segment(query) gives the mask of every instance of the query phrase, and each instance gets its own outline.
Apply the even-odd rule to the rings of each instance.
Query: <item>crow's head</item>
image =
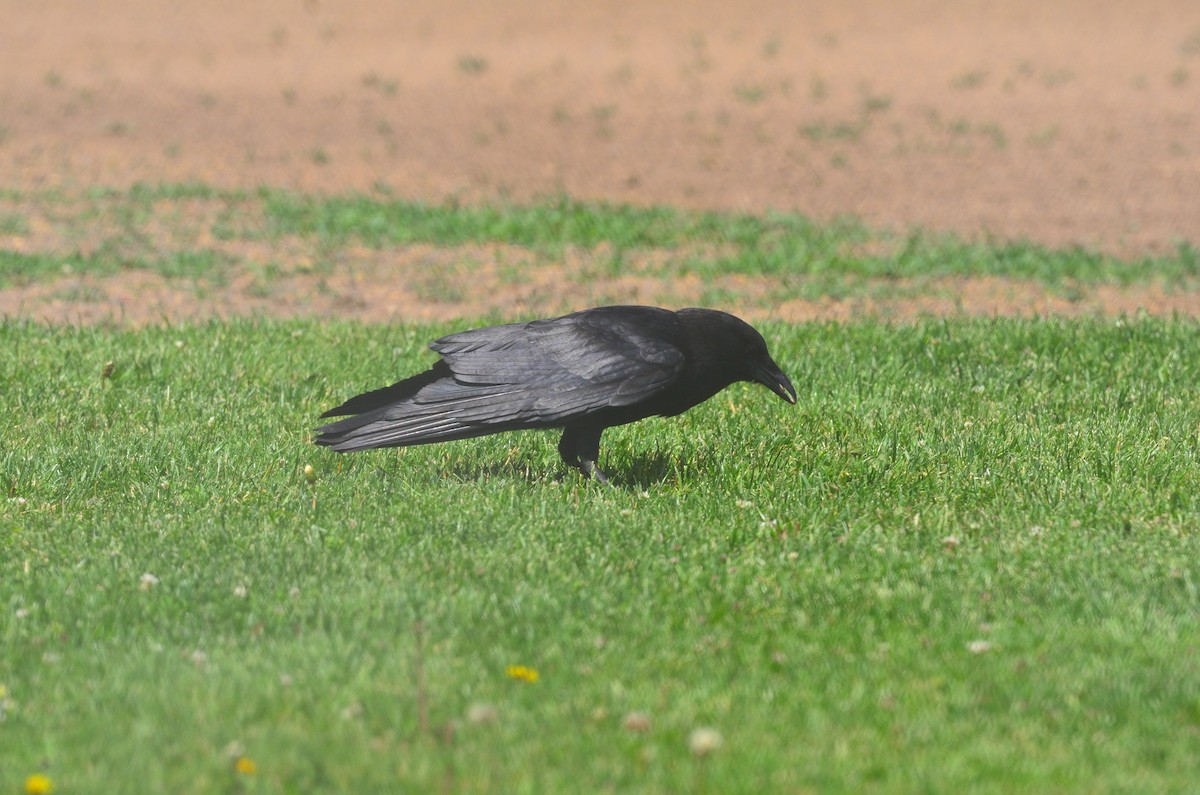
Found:
[[[682,310],[681,314],[687,312],[704,313],[704,323],[713,333],[705,336],[715,348],[710,354],[732,377],[730,381],[747,381],[762,384],[790,404],[796,404],[797,394],[791,381],[771,357],[761,334],[746,322],[730,314],[715,310],[693,309]]]
[[[790,380],[768,353],[764,340],[758,332],[751,327],[745,326],[753,335],[754,341],[747,340],[746,357],[747,374],[742,379],[764,385],[788,403],[793,404],[797,403],[797,393]]]

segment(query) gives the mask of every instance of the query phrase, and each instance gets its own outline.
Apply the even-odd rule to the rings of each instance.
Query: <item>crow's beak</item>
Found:
[[[753,380],[765,386],[784,400],[790,404],[797,404],[797,393],[792,383],[776,364],[772,361],[760,366],[754,374]]]

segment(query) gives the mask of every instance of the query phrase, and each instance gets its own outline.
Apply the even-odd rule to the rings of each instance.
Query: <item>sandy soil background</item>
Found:
[[[287,0],[176,2],[121,0],[104,2],[0,0],[0,188],[77,188],[195,180],[221,187],[279,186],[332,193],[388,185],[400,196],[428,199],[533,198],[559,192],[586,199],[740,210],[788,209],[823,219],[849,213],[885,229],[919,225],[973,237],[1026,238],[1052,245],[1082,245],[1126,256],[1170,250],[1182,240],[1200,241],[1200,4],[1192,0],[1005,0],[658,2]]]

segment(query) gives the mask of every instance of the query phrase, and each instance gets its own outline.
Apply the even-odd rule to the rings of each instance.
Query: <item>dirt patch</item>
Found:
[[[220,187],[278,186],[336,193],[384,184],[401,196],[423,199],[525,199],[563,192],[578,198],[702,208],[799,211],[825,220],[846,213],[888,229],[919,225],[971,237],[1024,238],[1051,245],[1083,245],[1127,256],[1158,252],[1200,235],[1200,5],[1190,0],[957,2],[952,0],[812,2],[510,3],[275,0],[178,4],[139,0],[94,4],[47,0],[9,14],[0,41],[0,187],[13,191],[195,180]],[[63,317],[88,315],[113,294],[127,315],[138,300],[168,308],[178,287],[132,272],[125,288],[110,279],[100,283],[38,287],[61,297],[7,296],[36,315],[61,300]],[[1080,304],[983,279],[944,285],[921,301],[969,311],[1071,311]],[[392,297],[395,317],[442,312],[419,294],[453,278],[432,273]],[[1102,287],[1089,298],[1109,309],[1144,303],[1174,307],[1174,298],[1143,287],[1109,305]],[[243,289],[244,305],[210,307],[212,312],[285,311],[289,301]],[[512,301],[505,312],[555,305],[536,288],[495,293]],[[309,287],[354,296],[350,274],[329,274]],[[606,285],[616,298],[658,294],[633,282]],[[216,288],[191,294],[184,304],[223,297]],[[266,269],[278,251],[246,251]],[[775,306],[780,315],[805,314],[792,303]],[[317,293],[304,300],[316,310],[328,299]]]
[[[224,186],[276,185],[337,192],[385,182],[407,197],[536,195],[562,190],[579,197],[737,209],[789,208],[825,217],[847,212],[884,225],[920,223],[941,229],[1142,250],[1200,233],[1200,6],[1190,0],[1074,0],[991,3],[944,0],[805,2],[594,3],[349,2],[165,3],[147,0],[94,4],[47,0],[10,15],[0,58],[0,105],[4,110],[0,183],[12,187],[65,183],[110,185],[195,179]]]

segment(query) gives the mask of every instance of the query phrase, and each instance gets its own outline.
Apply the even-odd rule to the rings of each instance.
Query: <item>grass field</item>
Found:
[[[1200,331],[1192,321],[1133,319],[983,320],[762,326],[774,355],[799,389],[799,406],[789,407],[759,387],[737,386],[684,416],[609,431],[601,462],[619,486],[607,490],[563,469],[549,433],[512,434],[440,446],[339,456],[307,443],[318,413],[359,390],[384,384],[432,361],[423,343],[451,328],[261,321],[140,330],[0,324],[0,389],[7,408],[0,457],[0,792],[19,792],[28,775],[47,774],[59,792],[1183,792],[1200,780]],[[699,727],[715,728],[724,742],[704,755],[688,743]]]
[[[987,276],[1030,281],[1059,291],[1080,285],[1161,283],[1173,288],[1194,289],[1200,282],[1200,252],[1189,242],[1178,242],[1171,252],[1131,261],[1082,249],[1056,250],[1026,242],[973,242],[920,229],[889,231],[871,229],[852,219],[821,225],[797,213],[735,214],[582,202],[555,196],[533,205],[434,205],[400,199],[383,188],[369,194],[318,196],[276,190],[222,191],[201,185],[136,186],[126,191],[0,193],[0,233],[37,240],[28,250],[0,250],[0,287],[57,279],[65,273],[109,276],[129,268],[201,282],[222,282],[239,269],[256,268],[268,279],[297,266],[294,262],[263,263],[261,249],[246,250],[246,244],[288,240],[305,250],[304,267],[328,273],[354,247],[382,248],[425,243],[446,248],[496,244],[527,252],[533,262],[558,262],[567,248],[601,253],[592,267],[562,274],[561,281],[572,286],[631,273],[669,283],[681,278],[770,277],[772,300],[869,293],[882,282],[890,291],[911,283],[918,289],[937,278]],[[725,285],[739,303],[754,298]]]

